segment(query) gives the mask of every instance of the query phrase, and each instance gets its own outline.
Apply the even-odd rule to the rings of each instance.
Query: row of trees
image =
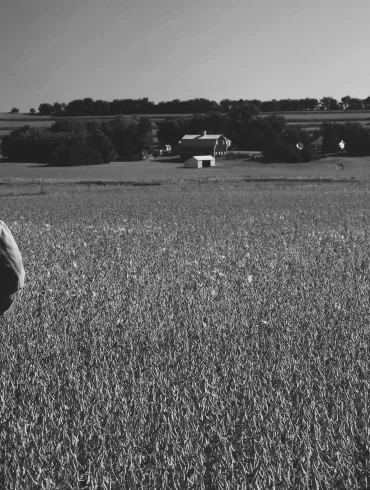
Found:
[[[95,100],[91,98],[77,99],[67,103],[41,103],[38,109],[38,115],[62,117],[91,116],[105,116],[123,114],[129,115],[138,114],[192,114],[219,111],[223,113],[227,113],[247,103],[252,103],[262,112],[287,111],[341,110],[353,110],[370,109],[370,96],[364,99],[356,98],[347,95],[338,100],[332,97],[326,96],[320,99],[311,98],[270,100],[266,101],[256,100],[240,100],[224,99],[218,102],[203,98],[199,98],[182,101],[176,99],[171,101],[155,103],[146,98],[136,99],[116,99],[112,101]],[[12,108],[11,113],[17,113],[20,109]],[[36,114],[36,110],[32,108],[29,113]]]
[[[32,128],[25,126],[4,137],[1,144],[1,153],[11,161],[44,162],[55,165],[76,165],[104,163],[117,159],[140,159],[144,150],[153,151],[153,126],[149,118],[135,116],[120,116],[110,120],[58,119],[51,128]],[[166,119],[159,124],[157,136],[159,142],[172,145],[176,152],[180,139],[187,133],[198,134],[205,130],[215,134],[224,134],[240,148],[263,150],[267,160],[284,161],[310,161],[314,156],[310,146],[310,136],[299,129],[287,127],[285,117],[271,116],[264,118],[258,117],[259,111],[256,105],[246,103],[234,108],[227,114],[219,112],[209,112],[205,115],[199,115],[194,117]],[[297,142],[302,142],[306,145],[303,151],[299,151],[295,146]]]
[[[347,154],[351,156],[359,156],[370,155],[370,128],[363,126],[359,123],[323,123],[319,130],[309,133],[296,126],[288,126],[286,120],[283,116],[258,117],[258,108],[253,104],[245,104],[231,110],[227,115],[219,112],[210,113],[189,118],[170,118],[159,123],[157,132],[158,140],[163,144],[170,144],[175,147],[184,134],[200,134],[205,128],[209,133],[224,134],[240,149],[263,151],[266,159],[270,161],[285,161],[290,162],[309,161],[316,157],[312,144],[319,136],[323,135],[323,153],[333,153],[339,151],[339,141],[345,140]],[[297,149],[296,144],[301,142],[304,146],[303,150]]]
[[[310,161],[316,157],[311,143],[321,134],[323,138],[323,149],[325,153],[337,152],[339,141],[344,139],[347,153],[354,156],[370,155],[370,129],[358,123],[323,123],[319,132],[309,133],[298,127],[288,126],[285,118],[281,116],[260,117],[258,108],[252,103],[244,103],[231,109],[226,115],[219,111],[187,118],[175,117],[163,120],[158,124],[157,137],[160,144],[170,144],[175,150],[179,148],[179,142],[184,134],[199,134],[205,130],[209,133],[226,135],[239,149],[256,150],[262,151],[266,160],[288,162]],[[113,119],[58,119],[51,128],[32,128],[25,126],[3,137],[1,145],[1,153],[11,161],[46,162],[56,165],[74,165],[104,163],[117,159],[141,159],[144,150],[151,152],[153,148],[153,126],[150,118],[133,116],[119,116]],[[297,149],[297,143],[303,143],[303,150]]]
[[[87,165],[105,163],[118,159],[126,159],[130,160],[141,159],[143,150],[152,146],[152,123],[148,118],[129,117],[122,116],[112,120],[99,122],[94,120],[88,121],[65,120],[56,122],[51,128],[33,128],[25,126],[12,132],[1,139],[1,152],[9,161],[47,163],[54,165]]]
[[[323,149],[324,153],[330,153],[338,151],[339,142],[343,140],[345,143],[345,147],[346,153],[352,156],[366,156],[370,155],[370,129],[363,126],[359,123],[347,123],[343,124],[335,123],[323,123],[321,130],[323,138]]]

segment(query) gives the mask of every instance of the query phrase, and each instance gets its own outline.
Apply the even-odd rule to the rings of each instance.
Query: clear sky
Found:
[[[224,98],[237,99],[271,99],[333,96],[338,99],[346,95],[363,98],[370,96],[370,32],[369,28],[370,4],[369,0],[181,0],[10,0],[2,0],[0,12],[0,112],[7,112],[14,106],[25,112],[43,102],[69,102],[74,99],[88,97],[110,101],[116,98],[148,98],[154,101],[202,97],[218,101]]]

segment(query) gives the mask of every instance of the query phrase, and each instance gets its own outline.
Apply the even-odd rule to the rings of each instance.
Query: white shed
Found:
[[[197,168],[210,167],[215,166],[215,159],[213,156],[209,155],[201,155],[199,156],[194,156],[185,161],[185,167],[192,168]]]

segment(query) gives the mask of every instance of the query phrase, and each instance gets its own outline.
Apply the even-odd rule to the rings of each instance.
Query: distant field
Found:
[[[96,181],[119,183],[146,182],[173,182],[178,183],[197,180],[208,179],[221,181],[247,179],[245,180],[262,179],[350,179],[362,181],[370,181],[370,158],[332,157],[308,163],[294,164],[264,164],[257,161],[239,160],[216,160],[216,167],[197,169],[185,168],[183,163],[164,158],[137,162],[116,162],[95,166],[61,167],[51,167],[43,164],[25,163],[0,163],[0,183],[11,182],[25,182],[30,183],[42,180],[48,181],[67,182],[73,181],[77,182]]]
[[[308,123],[326,121],[370,121],[370,110],[368,111],[303,111],[281,112],[271,112],[261,113],[261,116],[265,117],[273,115],[281,115],[285,117],[288,122],[297,122]],[[18,122],[23,122],[39,124],[40,121],[50,122],[51,123],[58,118],[34,116],[23,114],[12,115],[8,114],[0,114],[0,123],[8,123],[7,126],[13,126],[13,123]],[[141,114],[137,117],[149,117],[152,119],[158,120],[173,117],[183,117],[188,118],[193,116],[196,114]],[[80,117],[76,117],[76,119],[112,119],[117,116],[82,116]]]
[[[350,120],[370,120],[370,110],[365,111],[301,111],[281,112],[277,112],[261,113],[261,116],[267,116],[276,114],[284,116],[287,120],[292,121],[311,121]]]
[[[50,119],[46,120],[37,120],[29,121],[27,120],[19,121],[0,120],[0,130],[3,131],[9,131],[28,125],[31,127],[40,127],[44,126],[47,127],[51,127],[55,121]]]
[[[364,125],[370,125],[370,111],[296,111],[292,112],[261,113],[262,118],[272,115],[281,115],[286,118],[288,125],[299,125],[310,131],[318,129],[322,122],[359,122]],[[65,119],[63,118],[55,118],[43,116],[31,116],[27,114],[3,114],[0,114],[0,137],[14,130],[27,124],[33,127],[39,127],[44,126],[49,127],[58,119]],[[137,117],[148,117],[157,123],[171,117],[180,117],[189,118],[196,114],[141,114]],[[108,120],[113,119],[117,116],[82,116],[69,119],[85,119]]]
[[[339,123],[350,122],[358,122],[364,125],[368,125],[370,121],[370,111],[315,111],[311,112],[303,111],[296,111],[294,112],[264,113],[261,113],[261,116],[282,115],[286,120],[288,125],[298,125],[307,131],[312,131],[318,129],[323,122],[335,122]]]

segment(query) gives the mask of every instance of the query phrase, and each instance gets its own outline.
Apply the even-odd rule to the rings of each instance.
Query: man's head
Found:
[[[15,242],[14,238],[6,224],[0,220],[0,315],[3,315],[11,306],[23,290],[25,274],[22,258],[16,242]]]

